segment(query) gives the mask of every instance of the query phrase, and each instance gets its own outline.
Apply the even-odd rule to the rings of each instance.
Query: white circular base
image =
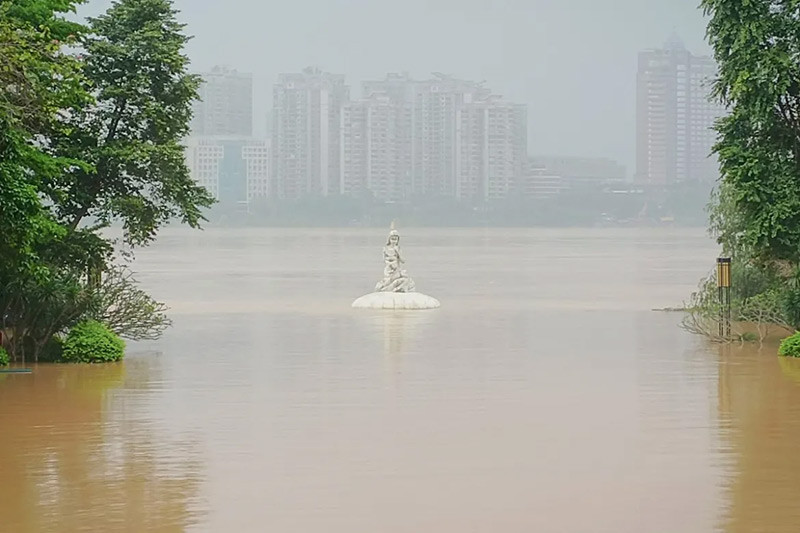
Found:
[[[406,310],[432,309],[440,307],[440,302],[434,298],[417,292],[409,292],[405,293],[397,292],[374,292],[361,297],[353,302],[352,307],[366,309],[383,309]]]

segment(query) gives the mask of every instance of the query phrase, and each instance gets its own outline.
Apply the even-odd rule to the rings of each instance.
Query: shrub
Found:
[[[745,332],[740,335],[740,340],[743,342],[757,342],[760,340],[759,335],[753,332]]]
[[[787,338],[782,341],[779,348],[779,355],[787,357],[800,357],[800,331]]]
[[[119,361],[123,358],[125,345],[124,341],[103,324],[94,320],[85,320],[72,328],[68,334],[63,344],[62,360],[66,362],[83,363],[99,363]]]
[[[790,286],[783,290],[781,301],[783,312],[786,317],[787,322],[796,328],[800,326],[800,290],[795,286]]]
[[[55,335],[49,339],[42,349],[39,355],[39,361],[48,362],[58,362],[62,360],[63,354],[64,339],[59,335]]]
[[[732,267],[731,310],[732,328],[730,336],[719,334],[719,322],[723,309],[720,303],[716,276],[715,272],[702,280],[697,291],[693,293],[685,307],[688,311],[681,324],[683,328],[693,333],[700,334],[716,341],[725,342],[735,339],[746,341],[753,339],[762,343],[774,329],[783,329],[794,330],[796,326],[795,321],[800,321],[800,290],[796,293],[791,289],[789,281],[778,274],[776,267],[752,264],[745,261],[734,261]],[[745,335],[746,328],[756,327],[755,335]]]
[[[10,362],[10,358],[8,352],[2,347],[0,347],[0,367],[7,366],[8,366]]]
[[[166,314],[167,306],[156,301],[144,291],[140,289],[130,270],[125,266],[111,266],[103,273],[101,284],[94,290],[95,305],[86,317],[97,320],[107,325],[109,329],[121,337],[132,340],[154,340],[159,338],[163,332],[171,323]]]
[[[58,332],[68,330],[86,315],[92,304],[92,295],[82,287],[79,272],[64,269],[58,272],[42,274],[42,276],[22,275],[15,279],[11,278],[0,279],[0,309],[4,309],[4,314],[0,316],[2,327],[16,333],[10,337],[6,349],[16,358],[24,357],[32,361],[37,361],[48,341]]]

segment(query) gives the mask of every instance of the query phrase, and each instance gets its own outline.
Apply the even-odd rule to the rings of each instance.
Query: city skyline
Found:
[[[414,79],[407,73],[388,73],[384,79],[363,80],[357,97],[345,75],[308,67],[297,73],[282,73],[273,88],[274,106],[265,116],[271,136],[266,139],[267,176],[253,175],[255,182],[267,181],[262,195],[286,199],[310,194],[360,196],[367,194],[381,201],[396,201],[421,196],[450,198],[460,201],[501,199],[515,193],[530,195],[545,178],[551,191],[590,181],[616,181],[619,176],[640,185],[661,185],[689,181],[712,181],[717,171],[715,158],[710,155],[716,134],[710,127],[723,110],[709,99],[709,82],[717,68],[712,58],[691,53],[674,33],[662,47],[639,51],[636,90],[637,125],[630,134],[637,146],[637,160],[631,175],[611,157],[566,156],[530,149],[526,105],[509,102],[490,90],[484,81],[463,80],[437,71],[425,79]],[[240,132],[230,127],[245,111],[252,120],[252,75],[221,65],[203,76],[202,91],[210,101],[197,101],[194,123],[204,127],[191,132],[195,137],[245,135],[253,129],[249,121]],[[558,158],[569,160],[568,167],[599,165],[598,171],[558,169]],[[207,166],[191,166],[199,181],[206,179]],[[552,188],[554,176],[562,180],[562,185]],[[243,97],[232,99],[226,88]],[[248,187],[260,194],[261,187]]]
[[[195,128],[187,143],[187,159],[192,175],[218,198],[230,203],[250,201],[256,196],[295,199],[310,195],[370,196],[385,203],[415,198],[450,198],[460,202],[496,200],[529,190],[522,184],[530,166],[527,155],[527,106],[502,100],[481,82],[462,80],[436,72],[428,79],[413,79],[406,74],[389,74],[382,80],[362,81],[362,98],[354,99],[343,75],[325,72],[309,67],[297,73],[283,73],[273,88],[275,105],[270,113],[272,138],[260,141],[231,126],[252,105],[248,98],[236,99],[224,91],[227,86],[239,94],[252,94],[250,76],[225,67],[217,67],[209,74],[201,74],[206,100],[196,102]],[[268,164],[252,166],[252,147],[242,141],[249,140],[271,147],[257,156],[269,159]],[[239,195],[229,193],[238,182]]]
[[[254,0],[175,0],[188,34],[195,36],[186,47],[194,71],[203,72],[226,62],[254,76],[256,135],[266,135],[264,118],[271,105],[271,91],[278,74],[314,65],[331,72],[345,73],[350,80],[380,79],[388,72],[407,72],[416,78],[441,69],[463,79],[489,80],[494,90],[512,101],[528,104],[530,146],[540,153],[614,158],[632,171],[635,166],[635,141],[627,132],[635,128],[635,80],[637,51],[659,46],[674,29],[693,53],[707,54],[709,49],[705,39],[706,20],[696,3],[661,0],[616,0],[612,3],[583,0],[556,3],[551,0],[433,0],[410,0],[401,5],[347,0],[300,0],[279,8]],[[110,4],[110,0],[91,0],[79,9],[79,16],[98,14]]]

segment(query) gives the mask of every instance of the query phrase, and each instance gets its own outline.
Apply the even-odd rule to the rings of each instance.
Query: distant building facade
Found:
[[[291,199],[309,195],[327,196],[341,192],[340,137],[342,108],[349,99],[349,90],[342,75],[325,73],[317,69],[307,68],[302,73],[282,74],[274,86],[271,136],[275,193],[278,198]]]
[[[274,87],[271,135],[271,194],[282,199],[332,195],[367,196],[386,202],[408,201],[414,198],[447,198],[462,201],[480,201],[504,198],[519,191],[527,169],[527,110],[525,106],[504,102],[480,84],[436,73],[431,79],[418,81],[405,74],[389,74],[385,79],[363,82],[361,99],[352,101],[344,77],[309,68],[299,73],[281,75]]]
[[[413,108],[414,117],[413,142],[414,157],[413,172],[416,192],[427,197],[438,197],[457,198],[461,159],[459,138],[462,115],[462,111],[468,104],[489,96],[491,91],[474,82],[456,79],[442,74],[435,74],[433,79],[415,82]]]
[[[248,137],[253,134],[253,82],[251,74],[240,73],[227,67],[217,66],[209,72],[201,74],[203,81],[199,88],[199,98],[193,104],[193,117],[191,125],[191,134],[196,137],[205,136],[237,136]]]
[[[518,193],[527,168],[527,110],[525,106],[503,102],[496,97],[483,97],[482,99],[465,104],[459,112],[457,132],[458,148],[456,167],[458,172],[456,179],[455,198],[460,201],[479,201],[504,199],[512,194]]]
[[[207,189],[222,206],[245,203],[267,198],[270,188],[270,147],[268,141],[237,137],[215,136],[217,137],[191,137],[186,142],[186,159],[192,178]]]
[[[532,168],[546,169],[549,174],[560,176],[563,180],[565,187],[577,189],[620,183],[627,181],[627,172],[625,166],[609,158],[570,156],[531,156]]]
[[[552,172],[546,168],[540,167],[537,163],[531,162],[523,179],[520,194],[521,198],[534,199],[550,199],[558,196],[569,187],[565,182],[565,179],[561,176]]]
[[[411,191],[412,137],[412,109],[410,103],[389,93],[372,91],[362,100],[345,104],[342,115],[341,142],[341,193],[354,196],[367,194],[381,201],[399,201],[407,197]]]
[[[672,37],[663,48],[644,51],[639,54],[637,81],[637,165],[635,179],[637,183],[662,186],[689,181],[713,181],[718,175],[718,162],[711,152],[716,138],[715,132],[711,129],[716,119],[723,115],[724,110],[721,105],[710,100],[710,84],[717,72],[716,65],[711,57],[692,55],[676,37]]]
[[[390,74],[383,80],[363,82],[364,102],[354,102],[345,115],[371,117],[368,129],[360,129],[347,120],[343,126],[343,143],[349,143],[354,136],[363,136],[363,147],[369,147],[369,166],[355,154],[351,158],[352,164],[344,173],[345,190],[351,190],[350,182],[360,182],[349,169],[360,169],[360,181],[376,192],[377,197],[389,200],[425,197],[451,198],[461,201],[478,201],[505,197],[518,186],[525,171],[527,159],[527,114],[525,106],[503,102],[481,84],[438,74],[427,80],[413,80],[406,74]],[[352,153],[365,152],[366,148],[360,148]]]

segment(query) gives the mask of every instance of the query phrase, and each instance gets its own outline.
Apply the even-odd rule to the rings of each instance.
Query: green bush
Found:
[[[39,355],[39,362],[58,362],[62,360],[63,354],[64,338],[58,335],[55,335],[48,341],[42,349]]]
[[[10,358],[8,352],[2,347],[0,347],[0,367],[7,366],[8,366],[10,362]]]
[[[800,331],[782,341],[778,352],[780,356],[791,357],[800,357]]]
[[[102,323],[94,320],[85,320],[72,328],[68,334],[63,344],[62,360],[66,362],[83,363],[99,363],[119,361],[124,357],[125,342]]]
[[[800,327],[800,288],[793,286],[789,286],[782,290],[781,305],[785,316],[788,323],[795,327]]]
[[[743,342],[758,342],[759,340],[759,335],[753,332],[745,332],[740,335],[740,340]]]

